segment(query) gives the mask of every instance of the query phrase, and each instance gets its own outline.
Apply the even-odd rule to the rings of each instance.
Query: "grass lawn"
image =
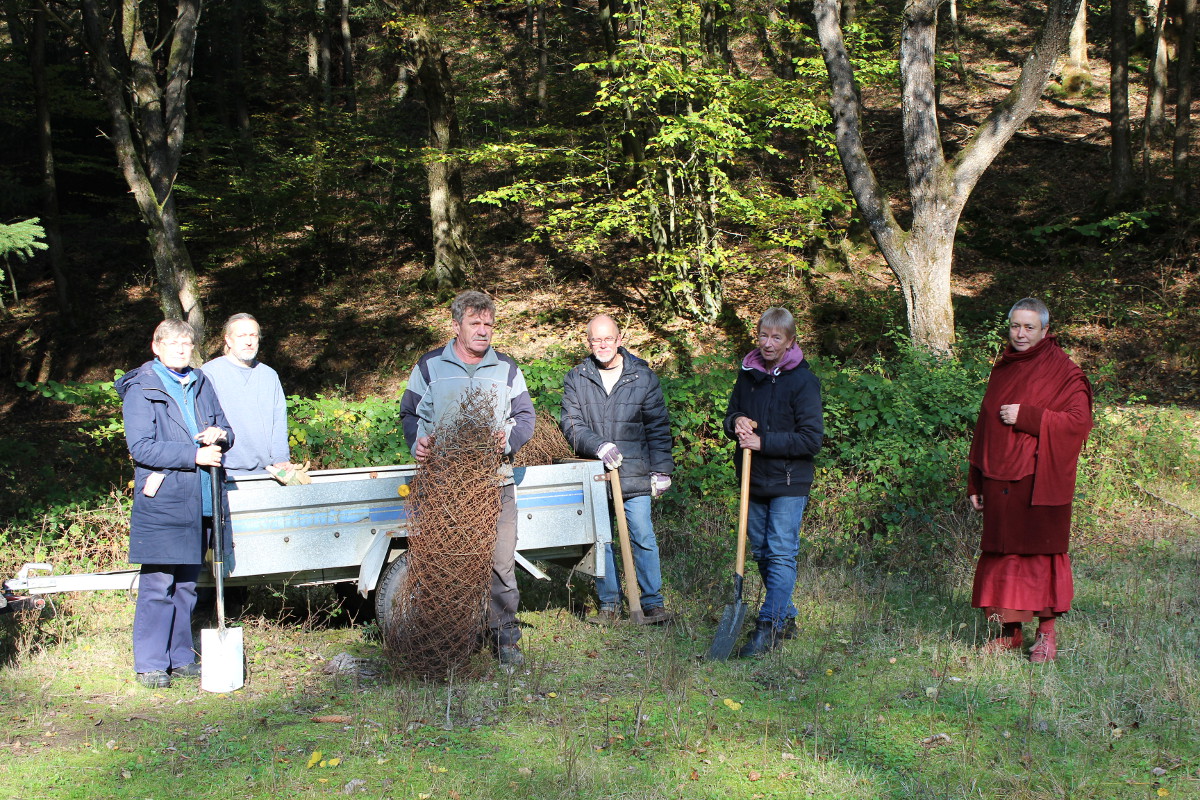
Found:
[[[1076,607],[1060,624],[1060,657],[1055,665],[1034,666],[1018,655],[979,656],[974,650],[990,633],[969,604],[969,562],[941,572],[889,574],[882,568],[803,564],[797,593],[802,625],[800,637],[760,661],[713,664],[702,660],[713,631],[712,591],[689,588],[678,563],[668,563],[668,598],[685,616],[671,629],[589,627],[552,593],[539,610],[525,610],[527,668],[510,675],[485,662],[480,678],[429,685],[386,675],[373,625],[331,625],[252,614],[243,620],[250,668],[246,689],[227,696],[204,694],[195,680],[154,692],[135,684],[128,664],[132,605],[123,595],[98,594],[69,597],[60,616],[39,621],[7,619],[2,632],[23,655],[0,670],[4,735],[0,745],[0,798],[248,798],[354,796],[385,798],[960,798],[1083,798],[1200,797],[1200,551],[1188,527],[1171,521],[1172,536],[1119,550],[1095,544],[1076,553]],[[335,670],[331,659],[342,652],[367,659],[383,676]],[[525,601],[544,602],[531,586]]]

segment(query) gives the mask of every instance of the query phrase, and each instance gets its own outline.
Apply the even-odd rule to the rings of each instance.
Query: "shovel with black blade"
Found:
[[[743,588],[748,519],[751,460],[751,450],[743,448],[741,477],[737,544],[734,577],[734,602],[725,608],[713,642],[707,655],[708,660],[719,661],[727,660],[733,649],[745,619],[746,607],[743,597]]]
[[[201,688],[206,691],[220,693],[235,691],[244,685],[244,648],[242,628],[227,628],[225,624],[223,587],[224,575],[224,520],[221,485],[223,477],[220,467],[210,467],[212,488],[213,533],[214,537],[213,561],[218,629],[201,629]]]

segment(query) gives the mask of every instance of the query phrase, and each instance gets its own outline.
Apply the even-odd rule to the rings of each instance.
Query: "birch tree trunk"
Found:
[[[123,0],[114,8],[103,7],[102,0],[82,0],[84,39],[91,56],[94,76],[114,126],[109,134],[121,169],[146,225],[156,271],[160,302],[164,316],[189,321],[201,342],[205,333],[205,318],[195,272],[180,229],[173,190],[182,153],[185,129],[187,86],[192,72],[196,32],[201,10],[201,0],[176,0],[174,20],[166,28],[165,36],[142,19],[139,0]]]
[[[913,219],[911,230],[904,230],[893,215],[889,198],[880,185],[867,156],[862,136],[860,99],[838,16],[838,0],[814,0],[816,27],[832,89],[830,101],[837,147],[847,181],[872,235],[901,286],[905,298],[910,334],[915,344],[937,351],[948,351],[954,343],[954,319],[950,280],[957,223],[971,192],[988,166],[1036,107],[1051,70],[1064,49],[1081,0],[1050,0],[1038,37],[1025,60],[1021,74],[1007,96],[997,104],[952,161],[947,162],[942,149],[935,98],[935,68],[937,0],[908,0],[903,11],[899,58],[904,149]]]

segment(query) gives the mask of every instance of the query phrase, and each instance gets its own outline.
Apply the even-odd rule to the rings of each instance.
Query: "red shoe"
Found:
[[[1030,654],[1030,659],[1031,663],[1039,664],[1055,661],[1057,652],[1056,645],[1055,633],[1052,632],[1048,633],[1038,633]]]
[[[989,641],[980,647],[979,651],[981,655],[989,655],[996,654],[1012,650],[1019,650],[1023,645],[1023,638],[1014,636],[1001,636]]]

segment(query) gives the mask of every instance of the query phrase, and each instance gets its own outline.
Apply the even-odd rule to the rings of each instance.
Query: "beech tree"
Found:
[[[123,0],[110,6],[102,0],[83,0],[83,37],[91,57],[93,72],[113,124],[109,134],[122,172],[146,224],[156,272],[160,303],[165,317],[187,320],[196,330],[199,341],[204,340],[205,318],[197,283],[196,274],[181,231],[173,192],[183,150],[188,82],[192,71],[201,0],[175,0],[175,4]]]
[[[424,160],[428,190],[434,254],[434,262],[424,282],[435,286],[439,292],[448,292],[464,283],[467,272],[469,251],[466,205],[461,166],[457,153],[462,147],[454,87],[447,56],[432,18],[432,9],[429,0],[391,0],[390,6],[403,15],[402,24],[408,39],[409,52],[413,62],[412,74],[423,98],[428,120],[428,145]]]
[[[1081,0],[1049,0],[1044,21],[1014,86],[977,128],[954,158],[947,161],[942,146],[936,103],[935,71],[937,0],[907,0],[902,13],[899,64],[904,151],[912,216],[908,230],[895,217],[889,195],[881,186],[868,159],[862,135],[861,103],[842,31],[837,0],[813,0],[817,31],[832,91],[830,100],[838,153],[851,190],[876,243],[900,283],[905,300],[910,334],[915,344],[938,351],[948,351],[955,339],[950,277],[957,224],[964,207],[980,177],[1039,102],[1046,80],[1065,46]]]

